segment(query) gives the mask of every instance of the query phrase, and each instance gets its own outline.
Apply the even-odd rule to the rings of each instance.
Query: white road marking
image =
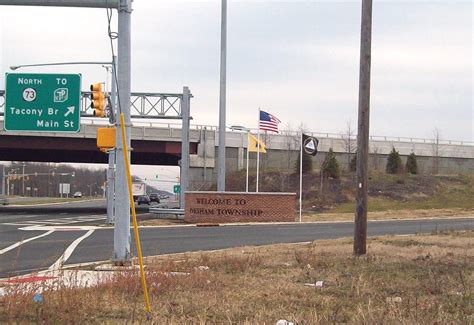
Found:
[[[48,270],[52,270],[59,269],[68,259],[72,254],[75,249],[79,244],[80,242],[91,235],[94,231],[93,229],[87,231],[87,233],[80,237],[70,244],[61,257],[52,265],[48,268]]]
[[[18,222],[4,223],[0,224],[7,225],[20,226],[43,225],[55,225],[68,224],[88,222],[96,221],[105,220],[105,216],[99,215],[94,215],[90,216],[84,216],[70,217],[54,219],[38,220],[24,221]]]
[[[18,226],[27,226],[27,224],[21,223],[4,223],[1,225],[5,225]]]
[[[23,240],[12,245],[8,247],[1,250],[0,251],[0,255],[1,255],[21,245],[33,240],[46,236],[54,232],[56,230],[50,230],[40,235]]]

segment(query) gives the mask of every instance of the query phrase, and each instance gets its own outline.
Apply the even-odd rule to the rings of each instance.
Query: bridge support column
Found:
[[[245,157],[244,159],[245,153],[243,146],[238,148],[237,157],[237,169],[240,170],[244,169],[245,167],[244,163]]]

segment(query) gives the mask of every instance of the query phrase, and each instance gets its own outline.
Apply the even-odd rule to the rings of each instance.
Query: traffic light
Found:
[[[94,110],[93,115],[99,117],[105,117],[106,99],[106,94],[103,92],[101,83],[95,83],[90,86],[91,92],[91,106]]]

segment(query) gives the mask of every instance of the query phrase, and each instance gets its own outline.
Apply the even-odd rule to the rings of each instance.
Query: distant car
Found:
[[[75,192],[73,196],[75,198],[82,198],[82,193],[78,191],[79,192]]]
[[[153,193],[149,194],[150,203],[151,202],[161,203],[160,202],[160,197],[158,193]]]
[[[158,197],[161,199],[167,199],[170,197],[168,195],[162,194]]]
[[[0,196],[0,205],[8,205],[8,199],[5,197]]]
[[[150,205],[150,197],[149,199],[148,195],[142,195],[138,197],[137,202],[138,205],[145,204]]]

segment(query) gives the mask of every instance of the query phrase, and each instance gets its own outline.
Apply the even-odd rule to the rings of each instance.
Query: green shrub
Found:
[[[312,172],[313,167],[312,160],[312,156],[307,154],[304,154],[303,152],[302,158],[303,156],[302,163],[302,170],[303,174],[310,173]],[[297,159],[295,163],[295,173],[299,174],[300,172],[300,153],[298,153],[298,155]]]
[[[417,159],[415,154],[413,153],[412,153],[408,156],[405,168],[406,172],[412,174],[418,174],[417,163]]]
[[[394,147],[393,148],[389,155],[388,154],[386,169],[386,173],[391,174],[396,174],[402,172],[402,162],[398,151],[396,151]]]

